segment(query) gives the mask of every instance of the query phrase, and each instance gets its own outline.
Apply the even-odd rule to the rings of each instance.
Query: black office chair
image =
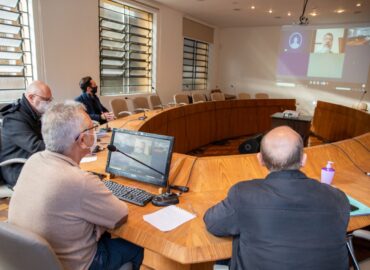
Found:
[[[355,230],[352,234],[348,234],[347,237],[347,246],[350,256],[352,260],[353,267],[351,269],[355,270],[359,270],[361,269],[366,270],[370,269],[370,260],[369,258],[363,261],[359,262],[358,262],[356,257],[355,255],[354,248],[352,242],[353,237],[361,238],[370,241],[370,231],[364,230]]]

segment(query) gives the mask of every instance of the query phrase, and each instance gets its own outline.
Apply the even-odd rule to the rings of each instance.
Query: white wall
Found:
[[[34,0],[37,47],[38,51],[38,69],[39,79],[46,81],[51,87],[56,100],[73,99],[81,93],[77,82],[84,76],[90,75],[99,83],[99,36],[98,13],[98,0],[62,0]],[[153,80],[156,84],[156,89],[164,104],[171,101],[174,94],[180,92],[182,88],[182,64],[183,58],[182,13],[160,5],[155,5],[158,9],[157,24],[158,41],[157,46],[157,75]],[[218,70],[211,67],[209,87],[214,87],[216,78],[214,74]],[[113,97],[101,97],[102,102],[107,106]],[[217,64],[217,54],[215,49],[211,61]],[[145,1],[149,4],[153,5],[153,1]]]
[[[220,29],[219,40],[219,49],[218,82],[221,89],[227,92],[234,94],[241,92],[247,92],[253,94],[260,92],[266,92],[273,98],[296,98],[299,104],[297,109],[305,113],[312,114],[315,106],[313,102],[320,100],[350,106],[358,102],[362,92],[326,90],[322,90],[304,87],[303,86],[294,88],[279,87],[275,85],[275,78],[276,66],[280,42],[280,27],[251,27],[249,28],[228,28]],[[365,100],[369,103],[370,99],[370,95],[366,95]],[[231,85],[235,86],[232,89]]]

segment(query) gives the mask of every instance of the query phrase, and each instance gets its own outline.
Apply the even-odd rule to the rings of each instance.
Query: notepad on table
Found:
[[[196,217],[197,216],[185,210],[176,206],[172,205],[173,206],[168,206],[150,214],[144,215],[143,219],[161,231],[169,231],[174,229],[186,222]]]
[[[358,208],[357,210],[353,211],[350,212],[350,216],[357,216],[366,215],[370,215],[370,207],[369,207],[358,201],[347,195],[348,201],[349,199],[350,204]]]

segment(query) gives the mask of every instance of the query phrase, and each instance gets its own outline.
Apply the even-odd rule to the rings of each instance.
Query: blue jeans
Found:
[[[101,237],[98,243],[98,247],[92,263],[89,268],[89,270],[114,270],[118,269],[127,262],[132,262],[134,270],[139,270],[141,264],[143,259],[143,248],[142,248],[123,239],[119,238],[111,239],[110,234],[105,232]]]

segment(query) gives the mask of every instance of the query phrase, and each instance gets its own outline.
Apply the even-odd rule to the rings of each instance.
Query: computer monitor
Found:
[[[135,180],[163,187],[167,186],[169,172],[174,140],[174,137],[134,131],[119,129],[114,129],[111,140],[111,144],[117,148],[117,152],[109,152],[106,168],[106,172],[126,177]],[[155,169],[155,170],[149,168],[134,160],[135,159]],[[124,154],[120,153],[119,151],[123,152]]]

